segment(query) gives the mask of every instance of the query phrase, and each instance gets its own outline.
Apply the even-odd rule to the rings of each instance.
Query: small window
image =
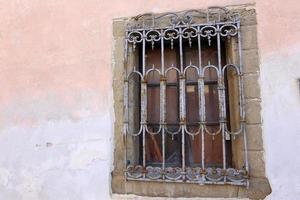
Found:
[[[226,9],[212,8],[205,12],[194,10],[181,13],[169,13],[161,15],[141,15],[136,17],[128,23],[125,42],[125,67],[124,96],[124,115],[125,161],[126,167],[125,172],[126,180],[156,181],[171,182],[185,182],[201,184],[219,184],[248,185],[248,169],[243,88],[240,23],[238,14],[229,13]],[[244,161],[240,163],[242,155]]]

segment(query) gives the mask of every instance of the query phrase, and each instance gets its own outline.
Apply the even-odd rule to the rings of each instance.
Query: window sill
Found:
[[[241,198],[260,199],[264,199],[267,195],[271,193],[271,189],[268,180],[265,178],[250,178],[250,186],[248,189],[242,186],[226,185],[203,185],[197,184],[175,183],[150,182],[144,181],[125,181],[125,178],[123,174],[113,175],[112,180],[112,190],[113,194],[132,194],[140,196],[159,197],[183,197],[187,198],[198,197],[223,198]]]

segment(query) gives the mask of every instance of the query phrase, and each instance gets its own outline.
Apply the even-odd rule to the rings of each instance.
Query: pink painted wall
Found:
[[[300,177],[298,173],[295,173],[300,165],[299,153],[300,139],[300,89],[298,80],[300,77],[300,13],[300,2],[296,0],[287,0],[285,1],[276,0],[272,1],[257,1],[258,21],[258,37],[260,56],[262,105],[263,127],[266,167],[266,171],[272,187],[273,192],[268,199],[298,199],[300,195]]]
[[[219,6],[254,3],[254,0],[213,0],[209,1],[199,0],[174,1],[170,0],[159,1],[155,0],[148,1],[134,0],[123,1],[119,0],[79,0],[75,1],[67,0],[1,0],[0,5],[0,151],[0,199],[90,199],[109,198],[109,171],[111,171],[113,126],[112,69],[112,18],[136,15],[140,13],[174,11],[195,8],[205,8],[209,6]],[[267,172],[273,188],[271,199],[280,199],[289,192],[290,197],[295,197],[300,187],[298,181],[285,179],[281,184],[279,180],[285,177],[285,173],[276,170],[282,158],[285,164],[291,162],[294,157],[283,157],[288,151],[299,152],[289,144],[299,140],[282,140],[282,134],[299,139],[300,128],[296,120],[300,117],[294,112],[299,110],[299,92],[295,80],[300,77],[298,59],[300,55],[299,41],[300,29],[300,4],[295,0],[275,1],[257,0],[256,5],[258,16],[258,34],[260,57],[262,71],[261,76],[265,143],[266,149]],[[293,100],[288,105],[282,104],[288,100],[273,101],[278,98],[285,99],[288,94]],[[276,122],[273,116],[275,111],[282,123]],[[287,128],[287,132],[282,133],[276,128]],[[278,152],[278,146],[289,147]],[[287,190],[290,182],[294,185],[292,190]],[[283,123],[288,112],[289,122]],[[278,96],[279,89],[285,90]],[[280,153],[275,159],[273,153]],[[273,146],[274,136],[277,143]],[[272,127],[275,122],[279,127]],[[299,161],[294,161],[295,164],[300,165]],[[288,87],[281,87],[287,83]],[[294,177],[300,179],[299,175]]]
[[[14,106],[22,101],[25,105],[34,101],[44,101],[48,102],[47,98],[58,98],[56,103],[48,106],[62,106],[69,117],[74,118],[80,117],[76,110],[81,109],[77,99],[82,93],[91,92],[94,96],[88,100],[94,105],[90,112],[95,113],[103,111],[107,112],[107,105],[111,100],[111,71],[112,19],[117,17],[132,16],[150,11],[155,12],[175,11],[193,8],[205,8],[212,5],[220,5],[220,6],[253,2],[249,0],[239,1],[235,0],[193,1],[145,1],[135,0],[123,1],[119,0],[105,1],[94,0],[82,1],[55,0],[41,1],[11,0],[13,1],[1,1],[1,47],[0,62],[2,69],[0,76],[0,84],[4,86],[1,92],[1,108],[7,111],[1,113],[2,120],[14,120],[14,123],[21,123],[25,121],[35,122],[50,117],[52,109],[47,109],[41,117],[41,112],[22,114],[23,110],[16,110]]]

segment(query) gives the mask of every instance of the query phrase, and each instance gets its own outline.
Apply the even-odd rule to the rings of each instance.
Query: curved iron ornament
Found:
[[[194,9],[176,13],[172,12],[162,13],[164,14],[157,15],[153,13],[148,13],[140,15],[133,17],[128,21],[127,26],[127,30],[144,29],[154,29],[158,27],[161,28],[162,24],[166,27],[174,27],[179,26],[186,27],[191,26],[194,24],[199,24],[199,22],[206,24],[214,24],[222,22],[238,22],[240,17],[238,13],[232,11],[222,7],[210,7],[205,10],[198,10]]]
[[[243,117],[243,113],[244,111],[242,106],[242,102],[241,95],[240,95],[242,92],[241,78],[241,74],[238,66],[231,64],[226,64],[222,69],[222,76],[225,76],[225,71],[230,67],[234,69],[236,73],[238,78],[238,83],[239,97],[239,112],[240,122],[239,126],[240,128],[236,131],[229,131],[227,124],[225,122],[225,131],[227,134],[234,135],[234,136],[238,135],[242,133],[244,128],[245,128],[245,119]],[[225,111],[225,119],[227,114],[226,111],[225,109]],[[226,104],[225,100],[224,103],[225,104]]]
[[[161,33],[159,31],[155,30],[147,32],[146,37],[146,41],[151,42],[151,45],[153,51],[154,47],[155,42],[159,41],[161,36]]]
[[[151,13],[136,16],[128,21],[127,25],[125,41],[125,61],[130,53],[127,49],[131,47],[134,51],[138,49],[138,54],[141,55],[141,65],[137,70],[135,66],[131,72],[126,69],[124,84],[124,121],[123,132],[124,136],[139,137],[143,137],[142,146],[143,150],[142,163],[136,165],[128,164],[125,153],[125,172],[126,180],[156,181],[163,182],[181,182],[203,184],[225,184],[249,186],[248,175],[248,166],[247,145],[245,127],[246,127],[245,116],[243,82],[243,72],[241,47],[240,18],[239,14],[230,11],[225,8],[215,7],[211,7],[205,10],[192,10],[176,13],[166,13],[159,15],[155,15]],[[239,96],[239,107],[238,109],[240,121],[238,130],[230,130],[226,122],[227,115],[226,111],[225,86],[224,81],[225,73],[229,68],[233,69],[237,75],[237,80]],[[218,86],[219,120],[217,130],[213,131],[209,130],[206,118],[204,86],[205,73],[208,69],[216,72]],[[147,81],[150,73],[156,73],[160,78],[160,118],[159,127],[154,131],[150,129],[147,120]],[[199,124],[194,131],[190,131],[187,125],[186,119],[186,84],[187,74],[189,70],[194,70],[197,80],[197,86],[199,97]],[[168,74],[172,71],[177,74],[179,89],[179,94],[178,99],[180,103],[179,115],[180,121],[176,126],[176,130],[170,130],[168,123],[166,121],[166,107],[167,103],[166,98],[166,85]],[[241,169],[227,168],[226,162],[225,135],[229,134],[234,138],[243,135],[244,145],[244,165]],[[140,83],[140,120],[138,129],[135,133],[129,132],[129,81],[135,76],[139,77]],[[204,135],[206,134],[213,138],[218,135],[222,135],[223,149],[223,167],[218,168],[206,167],[205,158],[205,150]],[[182,134],[182,162],[180,166],[167,166],[165,162],[165,138],[167,134],[173,136]],[[184,135],[193,137],[199,134],[202,138],[201,151],[202,158],[201,166],[186,166],[185,159],[185,148]],[[156,135],[162,135],[162,161],[161,166],[146,164],[145,148],[146,140],[145,134]],[[227,39],[236,38],[238,45],[238,50],[239,64],[228,63],[221,67],[220,47],[220,42],[223,38]],[[216,41],[218,50],[218,65],[213,65],[208,63],[204,66],[201,62],[201,41],[206,40],[209,46]],[[183,65],[182,46],[183,41],[187,43],[189,47],[198,46],[199,61],[199,65],[192,64],[192,62],[185,66]],[[161,64],[159,68],[151,67],[146,67],[146,46],[152,49],[156,48],[160,48],[161,52]],[[164,58],[164,48],[174,49],[176,44],[180,53],[180,66],[173,65],[165,67]],[[125,141],[125,152],[127,148]]]
[[[162,75],[160,70],[158,70],[153,64],[152,69],[151,67],[148,71],[147,69],[144,80],[147,80],[148,78],[149,73],[155,73],[155,72],[160,76]],[[156,135],[160,133],[162,129],[162,125],[160,122],[158,130],[154,132],[149,130],[148,127],[148,125],[146,124],[144,125],[145,127],[146,132],[150,134],[151,135]],[[160,120],[162,120],[161,118]]]
[[[197,70],[196,71],[197,79],[200,75],[200,71],[198,67],[192,64],[191,60],[190,63],[190,64],[184,68],[184,69],[183,73],[185,78],[187,77],[187,74],[188,70],[193,69]],[[193,137],[201,133],[201,128],[202,130],[201,124],[199,121],[199,128],[198,126],[197,131],[193,132],[189,131],[188,128],[186,124],[183,127],[185,132],[189,135]],[[198,85],[198,89],[200,87],[199,83]],[[200,108],[200,105],[199,106]]]
[[[165,129],[166,133],[172,136],[172,140],[173,139],[175,135],[179,134],[183,128],[181,124],[178,124],[179,128],[178,129],[174,131],[170,131],[168,128],[168,124],[169,123],[165,122],[164,131]],[[164,75],[165,73],[165,80],[167,80],[168,74],[171,71],[175,71],[177,74],[178,77],[180,73],[180,71],[176,66],[175,68],[173,64],[172,66],[166,69]],[[163,103],[166,104],[166,99],[167,98],[163,99]]]
[[[218,184],[223,183],[226,177],[227,184],[238,185],[245,185],[248,177],[247,171],[243,169],[240,170],[232,168],[225,169],[219,168],[211,168],[211,167],[204,169],[200,167],[186,167],[186,183],[209,184]],[[167,167],[164,173],[161,167],[147,166],[145,171],[141,165],[128,165],[125,172],[129,180],[141,180],[141,179],[145,173],[146,179],[145,180],[160,181],[163,175],[164,175],[166,181],[171,182],[169,181],[179,182],[182,177],[182,169],[179,167]]]

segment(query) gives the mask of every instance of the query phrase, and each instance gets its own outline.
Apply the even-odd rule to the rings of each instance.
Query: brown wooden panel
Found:
[[[146,152],[146,162],[152,164],[158,164],[162,162],[162,155],[161,144],[162,138],[161,140],[161,135],[154,135],[146,134],[146,144],[145,148]],[[154,130],[150,127],[148,128],[152,131]]]
[[[198,129],[200,120],[199,115],[199,99],[196,69],[188,69],[186,77],[186,117],[189,131],[194,132]],[[205,74],[205,81],[209,81],[209,85],[205,85],[205,99],[206,119],[209,123],[207,129],[212,132],[216,132],[219,128],[218,122],[219,118],[217,79],[217,73],[212,69],[208,69]],[[179,86],[178,82],[179,78],[176,71],[172,70],[167,74],[166,101],[166,119],[169,130],[174,131],[179,128]],[[148,115],[148,122],[152,124],[158,124],[160,115],[159,112],[159,76],[155,73],[150,73],[147,80],[149,85],[148,90]],[[222,166],[222,139],[221,134],[213,137],[205,133],[205,162],[207,166]],[[201,161],[201,135],[193,137],[186,135],[186,161],[189,166],[200,165]],[[166,165],[176,165],[180,164],[181,154],[181,136],[179,134],[172,138],[169,134],[166,137]],[[146,151],[147,162],[152,162],[154,163],[161,162],[161,136],[147,136]],[[203,46],[201,54],[202,58],[202,67],[210,63],[217,66],[217,52],[215,47],[211,47]],[[160,68],[161,56],[160,49],[148,49],[146,59],[147,70],[154,64],[156,68]],[[194,65],[198,66],[198,48],[184,47],[184,65],[187,66],[190,62]],[[165,49],[165,70],[173,65],[178,68],[178,52],[175,50]],[[157,125],[152,125],[151,130],[157,129]],[[215,122],[215,125],[210,124]]]
[[[213,85],[205,85],[204,89],[205,97],[205,103],[206,117],[206,121],[209,122],[218,122],[219,120],[219,109],[218,92],[217,85],[215,84]]]
[[[174,70],[170,70],[167,75],[166,99],[166,122],[169,124],[179,124],[179,80],[178,73]],[[177,54],[176,50],[165,49],[165,67],[166,69],[172,66],[173,65],[174,67],[178,67],[177,63]],[[175,86],[169,86],[169,84],[175,84]]]
[[[190,85],[186,86],[186,114],[187,124],[196,124],[200,121],[199,114],[199,103],[198,86],[196,85]]]
[[[149,49],[147,49],[146,54],[146,71],[152,68],[154,64],[154,66],[155,68],[160,69],[161,67],[161,54],[159,49],[153,49],[155,50]],[[149,73],[147,77],[147,83],[150,84],[159,84],[160,80],[160,75],[156,72],[153,71]]]
[[[201,52],[202,58],[202,67],[203,67],[209,64],[210,61],[210,64],[215,66],[218,67],[217,64],[218,64],[217,59],[218,57],[216,47],[213,47],[203,46],[202,53]],[[217,73],[214,69],[210,68],[207,70],[206,70],[204,75],[205,77],[205,81],[217,80]]]
[[[168,127],[171,132],[178,128],[175,124],[179,124],[179,105],[178,98],[179,100],[178,83],[178,75],[176,71],[172,70],[168,73],[167,80],[168,84],[172,83],[172,86],[167,86],[166,91],[166,111],[167,109],[166,119],[167,123],[172,125],[168,126]],[[148,123],[157,125],[152,125],[147,127],[152,131],[157,130],[160,117],[160,110],[159,103],[160,93],[159,80],[160,78],[157,73],[150,72],[147,78],[148,88],[147,96],[148,106],[147,104],[148,112],[147,114],[148,118]],[[146,140],[146,161],[154,164],[161,162],[162,158],[161,143],[161,134],[155,136],[147,135]],[[166,141],[166,162],[175,162],[179,161],[181,156],[180,151],[180,137],[176,136],[172,138],[167,134]],[[161,56],[160,49],[147,49],[146,64],[146,70],[152,68],[153,63],[156,68],[160,69],[161,63]],[[175,50],[171,50],[165,49],[165,69],[172,66],[177,67],[177,59]]]
[[[193,123],[194,124],[199,122],[200,121],[199,114],[199,104],[198,83],[197,85],[198,79],[197,70],[194,68],[188,68],[186,71],[186,112],[187,123],[189,124]],[[198,66],[198,53],[197,48],[193,47],[185,47],[184,50],[184,61],[185,67],[191,64],[192,62],[192,65]]]
[[[160,88],[158,87],[148,87],[147,92],[147,102],[148,100],[147,109],[147,119],[148,123],[152,124],[159,123],[160,117]]]
[[[207,166],[222,166],[223,157],[222,156],[222,139],[221,132],[219,135],[215,136],[214,137],[207,134],[205,134],[205,162]],[[219,128],[219,126],[208,126],[207,129],[211,132],[216,132]]]
[[[219,119],[218,99],[217,80],[217,72],[213,69],[208,69],[205,73],[205,81],[216,81],[209,85],[205,85],[205,97],[206,121],[211,122],[218,123]],[[206,165],[211,166],[217,166],[222,165],[222,139],[221,135],[214,136],[214,138],[206,133],[204,138],[205,144],[205,161]],[[198,94],[197,89],[198,85],[197,84],[193,86],[186,86],[186,100],[187,120],[188,124],[199,122],[199,111]],[[187,144],[188,146],[186,151],[188,155],[186,157],[189,165],[199,165],[201,160],[201,136],[192,137],[188,136],[188,140]],[[202,68],[209,63],[213,65],[217,66],[217,51],[215,47],[203,46],[201,54],[202,62]],[[191,63],[194,65],[198,65],[198,51],[197,47],[189,48],[191,47],[186,47],[184,52],[185,64],[187,67]],[[189,70],[186,77],[186,82],[193,82],[197,81],[197,78],[195,70]],[[208,128],[211,132],[215,132],[218,130],[218,126],[209,126]],[[196,131],[198,126],[189,127],[189,131]]]

